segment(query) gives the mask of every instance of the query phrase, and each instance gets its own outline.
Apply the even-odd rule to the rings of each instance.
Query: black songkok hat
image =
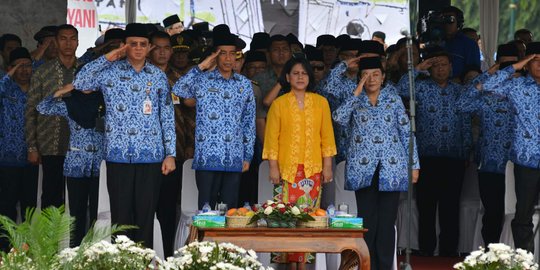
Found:
[[[163,25],[165,28],[173,25],[177,23],[181,22],[181,21],[178,15],[175,14],[168,17],[163,20]]]
[[[131,24],[127,24],[125,31],[125,36],[126,38],[131,37],[141,37],[149,39],[149,32],[147,27],[145,24],[137,23],[129,23]]]
[[[305,53],[308,61],[323,61],[323,55],[322,50],[317,49],[314,47],[310,45],[306,45],[305,49]]]
[[[213,44],[214,47],[230,45],[236,47],[237,43],[237,36],[230,33],[230,30],[228,26],[224,24],[220,24],[220,25],[215,26],[212,32]]]
[[[18,47],[16,48],[10,52],[9,59],[9,63],[11,64],[15,61],[19,59],[26,58],[32,60],[31,56],[29,52],[26,48],[22,47]]]
[[[57,32],[57,26],[44,26],[35,34],[33,38],[38,42],[40,42],[46,37],[48,37],[55,36]]]
[[[245,63],[254,62],[267,62],[266,55],[264,52],[251,50],[247,52],[246,51],[246,56]]]
[[[190,50],[193,43],[193,40],[191,36],[183,32],[179,34],[175,34],[170,37],[171,46],[174,52],[175,51],[188,51]]]
[[[343,34],[336,37],[336,45],[334,45],[338,48],[340,48],[347,42],[351,39],[350,36],[346,34]]]
[[[151,34],[157,31],[159,31],[158,25],[151,23],[146,23],[148,24],[143,24],[145,25],[148,36],[149,38],[151,35]]]
[[[368,58],[364,58],[360,59],[358,66],[359,66],[359,71],[365,70],[368,69],[375,69],[377,68],[382,69],[382,66],[380,57],[366,57]]]
[[[438,46],[435,46],[431,47],[427,47],[422,53],[423,59],[424,61],[431,58],[435,57],[442,56],[448,57],[449,60],[451,60],[451,58],[447,51],[445,51],[442,47]]]
[[[124,40],[125,36],[125,31],[122,29],[118,28],[114,28],[106,31],[104,37],[104,42],[107,42],[114,39],[119,39]]]
[[[358,52],[359,55],[363,53],[375,53],[381,56],[384,56],[385,54],[383,45],[377,41],[371,40],[364,40],[362,42]]]
[[[528,44],[527,43],[526,50],[526,55],[536,54],[540,54],[540,42],[532,42]]]
[[[363,42],[361,39],[350,39],[341,45],[340,51],[345,51],[356,50],[359,52],[360,52]]]
[[[289,33],[286,37],[289,42],[289,44],[297,44],[302,48],[304,47],[302,43],[298,40],[297,36],[291,33]]]
[[[497,51],[497,58],[505,56],[512,56],[519,57],[519,53],[516,46],[512,43],[507,43],[509,44],[502,44],[498,46]]]
[[[207,37],[211,37],[212,33],[209,29],[209,23],[204,21],[203,22],[197,23],[192,25],[192,29],[197,32],[198,32],[200,36]]]
[[[247,45],[245,41],[241,39],[238,35],[235,35],[236,39],[236,45],[235,45],[237,49],[237,50],[241,50],[245,49],[245,48]]]
[[[336,46],[336,39],[333,35],[325,34],[326,35],[321,35],[317,37],[316,46],[318,48],[321,46],[327,45],[330,46]]]
[[[267,49],[270,45],[270,35],[267,33],[263,32],[259,32],[254,34],[252,40],[250,44],[250,50]]]

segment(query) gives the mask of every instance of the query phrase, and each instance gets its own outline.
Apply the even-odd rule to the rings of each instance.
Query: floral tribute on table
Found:
[[[266,268],[258,261],[255,251],[251,250],[247,250],[229,243],[201,242],[194,242],[177,250],[174,257],[170,257],[159,265],[159,270],[174,270],[178,269],[189,270],[205,270],[209,269],[214,270],[226,269],[237,270],[247,269],[260,270],[274,270],[270,267]]]
[[[266,220],[267,226],[271,228],[292,228],[296,227],[298,221],[308,222],[316,220],[310,215],[311,209],[309,208],[301,208],[292,203],[285,203],[283,202],[269,200],[261,206],[255,213],[251,219],[249,223],[254,223],[261,219]]]
[[[454,265],[454,269],[461,270],[534,270],[538,270],[538,264],[534,262],[534,257],[532,253],[522,249],[513,250],[511,247],[501,243],[494,244],[489,244],[488,247],[489,251],[487,251],[481,246],[479,250],[474,251],[461,262]]]

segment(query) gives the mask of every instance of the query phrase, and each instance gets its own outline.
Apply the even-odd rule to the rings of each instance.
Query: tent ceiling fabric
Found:
[[[479,0],[480,12],[480,30],[482,37],[483,46],[486,60],[489,66],[493,66],[494,62],[493,56],[497,49],[497,44],[499,28],[499,0]]]

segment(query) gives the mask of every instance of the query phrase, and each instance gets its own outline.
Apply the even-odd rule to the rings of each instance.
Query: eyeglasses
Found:
[[[129,45],[130,47],[135,48],[139,46],[140,47],[144,48],[148,47],[149,43],[147,42],[130,42]]]
[[[325,66],[323,65],[313,65],[312,67],[314,71],[323,71],[325,68]]]

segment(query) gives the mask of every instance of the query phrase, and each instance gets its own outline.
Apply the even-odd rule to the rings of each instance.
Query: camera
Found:
[[[450,24],[456,22],[457,18],[454,16],[445,16],[442,12],[438,11],[431,10],[420,19],[418,27],[419,39],[420,43],[424,43],[428,45],[440,45],[444,39],[446,35],[445,30],[445,25]]]

